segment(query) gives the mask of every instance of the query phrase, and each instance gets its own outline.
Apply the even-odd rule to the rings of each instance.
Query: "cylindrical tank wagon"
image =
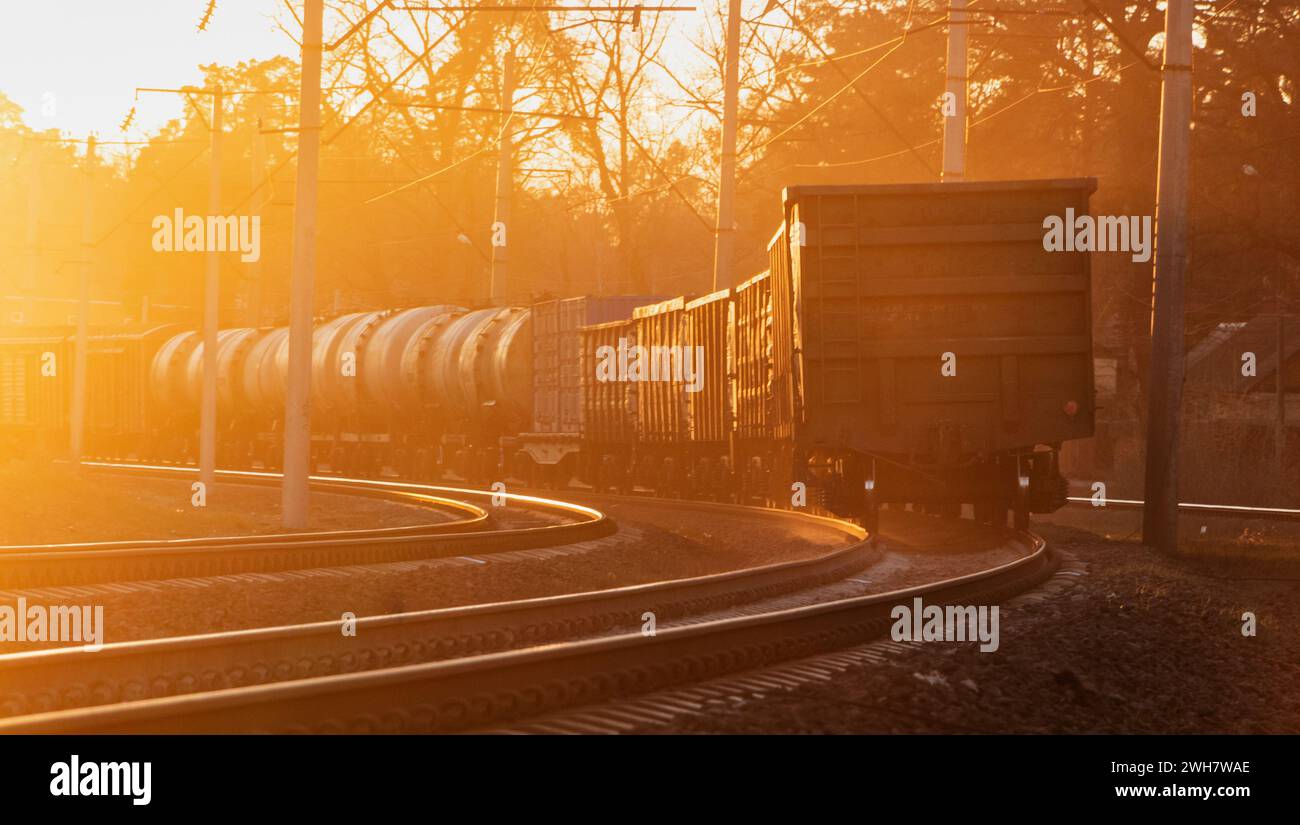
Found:
[[[531,314],[528,308],[515,307],[468,310],[447,304],[388,311],[353,313],[322,321],[313,329],[311,366],[312,388],[313,459],[318,469],[375,473],[388,468],[405,475],[431,475],[452,468],[462,475],[483,474],[500,459],[500,436],[523,431],[532,414]],[[225,329],[218,336],[219,435],[222,461],[233,466],[277,467],[282,446],[281,434],[288,372],[288,328]],[[200,334],[186,330],[164,340],[149,365],[148,378],[155,417],[184,444],[182,451],[192,458],[202,383],[203,346]]]

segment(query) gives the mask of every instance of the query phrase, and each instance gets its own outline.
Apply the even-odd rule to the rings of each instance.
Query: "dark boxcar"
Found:
[[[1048,216],[1087,215],[1093,179],[859,186],[791,187],[784,194],[785,223],[770,246],[774,340],[772,388],[774,433],[793,440],[795,473],[823,486],[833,509],[854,509],[855,500],[872,509],[877,501],[917,501],[948,511],[970,501],[992,519],[1013,505],[1021,522],[1030,510],[1047,512],[1064,504],[1064,482],[1057,471],[1056,451],[1062,441],[1089,436],[1094,429],[1089,262],[1087,253],[1046,251],[1044,221]]]
[[[772,436],[768,421],[771,398],[770,382],[771,378],[772,323],[770,277],[766,271],[737,286],[733,294],[734,313],[734,350],[736,381],[736,393],[737,437],[744,439],[766,439]]]
[[[660,300],[650,296],[583,296],[537,302],[533,306],[533,416],[530,430],[519,437],[520,448],[527,456],[526,464],[534,479],[562,481],[575,470],[569,457],[580,451],[583,416],[582,327],[630,318],[635,307]]]
[[[57,450],[67,448],[67,418],[72,369],[71,331],[68,327],[48,328],[7,327],[0,337],[0,436],[4,441],[3,449],[12,454],[35,448]]]
[[[730,441],[734,418],[731,391],[732,368],[729,350],[732,314],[729,289],[695,299],[677,298],[638,308],[634,313],[637,346],[628,359],[629,380],[638,385],[637,432],[637,479],[661,494],[689,496],[720,494],[730,483]]]
[[[580,328],[587,326],[629,318],[636,307],[660,300],[650,296],[585,296],[539,302],[533,305],[534,387],[535,393],[532,432],[576,434],[581,431],[582,412],[580,362]]]
[[[732,311],[730,290],[723,290],[685,303],[684,338],[686,348],[681,359],[684,371],[682,383],[687,405],[690,443],[725,443],[729,440],[734,413],[731,378],[734,373],[730,360],[729,345]]]
[[[763,272],[736,287],[733,293],[732,351],[734,360],[736,467],[740,489],[747,498],[767,498],[771,492],[768,477],[770,470],[758,456],[771,451],[776,441],[771,425],[773,397],[771,385],[773,347],[771,286],[769,273]]]
[[[83,451],[90,457],[143,457],[150,449],[157,434],[158,417],[149,392],[148,374],[157,349],[176,331],[171,325],[134,325],[90,329],[87,344],[87,372]],[[0,430],[25,444],[61,453],[68,448],[73,379],[75,371],[75,326],[37,329],[16,329],[0,339]]]
[[[637,440],[643,444],[676,444],[686,441],[689,435],[688,409],[685,388],[680,380],[673,381],[673,351],[680,353],[685,340],[685,299],[680,297],[637,308],[633,316],[637,347],[628,357],[629,382],[638,384]],[[632,373],[638,369],[642,373],[638,376]]]
[[[636,385],[636,463],[634,473],[637,483],[652,490],[659,495],[675,494],[684,487],[689,465],[683,447],[689,438],[689,409],[684,383],[674,379],[674,351],[679,380],[686,334],[685,298],[678,297],[638,308],[634,311],[633,324],[636,331],[636,346],[628,354],[626,381]]]
[[[583,465],[579,468],[581,476],[590,482],[598,492],[612,488],[631,493],[637,428],[638,383],[619,380],[616,374],[611,377],[607,370],[610,358],[618,359],[619,353],[636,344],[635,323],[629,319],[588,326],[580,330],[580,370],[583,406],[581,439]]]
[[[159,417],[149,388],[150,372],[156,353],[178,331],[176,325],[129,325],[123,328],[102,330],[90,335],[87,350],[87,403],[85,445],[88,454],[108,458],[141,458],[150,455],[159,432]]]
[[[678,479],[680,493],[693,497],[720,498],[731,488],[731,443],[735,420],[733,337],[734,310],[730,290],[722,290],[687,302],[684,307],[683,349],[681,359],[683,373],[681,381],[669,385],[684,390],[688,420],[687,441],[679,446],[681,454],[677,461],[688,463],[690,472]]]

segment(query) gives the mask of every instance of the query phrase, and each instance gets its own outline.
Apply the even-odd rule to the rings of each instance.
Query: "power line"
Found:
[[[893,47],[856,76],[849,79],[847,83],[831,95],[818,104],[789,126],[774,135],[764,142],[752,148],[749,152],[751,156],[762,150],[793,130],[823,109],[845,92],[851,88],[855,90],[865,101],[865,95],[857,88],[856,84],[871,71],[879,65],[906,42],[906,28],[904,33]],[[895,134],[902,139],[900,134],[896,131],[880,111],[871,102],[867,101]],[[915,0],[910,0],[908,10],[908,20],[910,21]],[[835,63],[836,70],[847,77],[847,73]],[[816,44],[815,39],[808,35],[805,29],[800,28],[810,40]],[[789,15],[792,22],[799,26],[794,15]],[[929,164],[922,159],[922,163],[933,172]],[[777,1],[784,8],[782,0]]]

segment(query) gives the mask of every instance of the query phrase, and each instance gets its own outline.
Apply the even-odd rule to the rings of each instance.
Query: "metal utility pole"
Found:
[[[947,45],[947,60],[944,111],[942,181],[958,181],[963,179],[965,172],[967,113],[968,27],[967,0],[950,0],[947,23],[948,36]],[[952,115],[948,114],[950,100]]]
[[[715,232],[715,263],[713,277],[713,291],[732,286],[735,228],[734,203],[735,199],[737,149],[739,49],[741,14],[741,0],[729,0],[724,75],[724,95],[718,190],[718,202]]]
[[[250,326],[258,327],[262,326],[262,308],[264,293],[264,288],[262,259],[260,255],[257,260],[249,264],[249,285],[247,297],[247,308],[248,322]],[[265,173],[266,159],[265,138],[262,132],[262,119],[259,113],[253,137],[252,157],[251,184],[255,189],[260,186]],[[269,199],[257,193],[253,206],[253,214],[262,218],[265,206]],[[259,112],[265,107],[259,106]]]
[[[505,305],[508,273],[508,241],[510,225],[513,179],[513,142],[512,137],[516,65],[513,45],[504,60],[502,86],[502,125],[500,133],[495,201],[490,282],[490,301],[493,306]],[[500,244],[497,236],[501,232]]]
[[[87,386],[89,287],[94,251],[93,216],[96,152],[96,137],[89,135],[86,142],[81,240],[81,258],[79,270],[77,327],[74,348],[73,381],[70,416],[70,446],[71,460],[79,465],[83,457]]]
[[[285,528],[300,529],[307,526],[309,520],[310,418],[310,372],[317,221],[316,213],[321,121],[321,85],[323,0],[305,0],[304,13],[297,176],[291,260],[292,275],[287,390],[285,417],[282,494],[282,523]]]
[[[200,418],[199,469],[200,480],[210,494],[215,481],[216,463],[217,397],[217,348],[219,317],[220,256],[213,238],[208,238],[208,250],[206,254],[202,379]],[[223,92],[218,86],[212,93],[212,118],[210,134],[209,216],[221,217],[221,194],[220,189]]]
[[[1148,409],[1143,543],[1168,552],[1176,549],[1178,541],[1177,452],[1179,440],[1180,412],[1185,364],[1184,341],[1184,283],[1187,265],[1188,180],[1192,94],[1191,75],[1193,0],[1167,0],[1166,38],[1164,47],[1156,220],[1155,276]]]
[[[1282,276],[1280,272],[1276,279],[1275,291],[1276,327],[1276,374],[1275,397],[1275,459],[1278,470],[1281,474],[1285,468],[1286,434],[1285,353],[1285,321],[1282,298]]]
[[[28,168],[28,186],[26,240],[28,251],[28,259],[22,294],[29,297],[24,303],[25,321],[30,324],[35,317],[33,300],[39,280],[40,262],[40,233],[39,229],[41,206],[41,173],[42,167],[40,145],[33,147],[33,159]]]
[[[208,238],[204,287],[203,348],[200,407],[199,446],[199,473],[201,482],[210,490],[215,479],[217,414],[217,349],[219,314],[220,274],[220,255],[212,238]],[[137,87],[136,93],[163,93],[180,94],[190,98],[195,95],[210,95],[212,99],[212,119],[210,124],[209,218],[222,218],[220,190],[222,119],[224,104],[224,93],[220,85],[212,88],[183,87],[175,88]]]

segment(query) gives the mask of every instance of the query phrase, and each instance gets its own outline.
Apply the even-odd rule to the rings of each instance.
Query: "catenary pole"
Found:
[[[728,10],[724,75],[724,92],[718,187],[718,200],[715,233],[715,257],[713,277],[714,291],[732,286],[735,231],[735,204],[738,107],[740,22],[740,0],[729,0]]]
[[[505,305],[509,265],[508,239],[511,231],[510,227],[513,180],[513,102],[516,79],[516,57],[512,46],[504,58],[502,81],[502,124],[499,140],[492,247],[490,283],[490,303],[495,306]]]
[[[305,0],[304,13],[297,175],[291,260],[291,295],[288,369],[284,437],[282,498],[282,523],[285,528],[302,528],[307,526],[309,518],[308,478],[310,466],[310,371],[317,221],[317,189],[319,165],[323,0]]]
[[[1192,91],[1191,75],[1193,0],[1168,0],[1163,64],[1156,216],[1156,247],[1149,391],[1147,418],[1145,494],[1143,517],[1143,543],[1165,551],[1176,550],[1178,539],[1178,466],[1179,420],[1185,364],[1184,351],[1184,283],[1187,265],[1188,180]]]
[[[199,459],[200,479],[210,495],[215,480],[216,460],[217,400],[217,345],[219,324],[220,256],[215,239],[209,236],[207,243],[204,297],[204,310]],[[221,215],[221,154],[223,95],[221,87],[212,90],[212,119],[210,133],[209,216],[220,219]]]
[[[942,181],[959,181],[965,177],[965,166],[967,117],[968,27],[967,0],[949,0],[947,27],[948,33],[944,111]]]
[[[93,228],[96,151],[96,137],[89,135],[86,142],[81,239],[81,259],[79,263],[77,324],[74,351],[73,382],[69,422],[71,460],[78,464],[82,461],[84,450],[85,417],[87,394],[89,286],[94,262],[94,245]]]

